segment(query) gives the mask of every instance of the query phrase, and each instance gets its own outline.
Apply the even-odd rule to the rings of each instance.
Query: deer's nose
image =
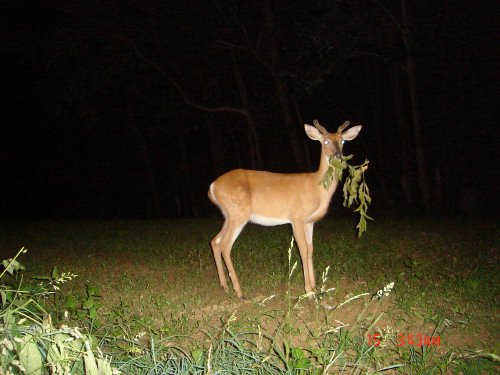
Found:
[[[342,158],[343,154],[341,151],[337,151],[334,153],[334,157],[339,159]]]

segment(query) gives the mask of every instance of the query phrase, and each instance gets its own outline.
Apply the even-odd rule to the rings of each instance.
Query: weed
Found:
[[[2,373],[24,373],[36,375],[47,372],[55,374],[70,373],[83,373],[91,375],[101,374],[106,375],[116,373],[112,369],[109,359],[104,356],[99,352],[94,353],[92,345],[93,337],[81,333],[78,327],[71,327],[63,326],[56,328],[52,322],[51,315],[43,309],[39,302],[49,295],[60,290],[59,285],[70,281],[74,275],[67,273],[58,274],[53,272],[51,276],[43,279],[47,282],[38,285],[34,294],[31,290],[22,288],[20,283],[16,285],[4,284],[2,279],[6,272],[13,276],[23,270],[24,266],[17,261],[18,257],[26,252],[23,247],[15,257],[4,262],[4,271],[0,274],[2,302],[2,312],[0,316],[0,329],[3,338],[0,344],[2,354],[0,358],[0,369]]]

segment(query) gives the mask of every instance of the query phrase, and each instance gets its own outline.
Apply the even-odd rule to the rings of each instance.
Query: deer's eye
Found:
[[[342,140],[341,143],[343,146],[345,142],[345,140]]]
[[[328,145],[330,143],[328,139],[327,141],[325,138],[324,143],[326,145]]]

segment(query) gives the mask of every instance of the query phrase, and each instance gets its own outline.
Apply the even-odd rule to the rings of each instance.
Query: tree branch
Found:
[[[122,35],[118,35],[118,38],[123,40],[127,42],[132,48],[137,57],[145,63],[154,69],[168,80],[170,84],[174,86],[182,98],[185,103],[192,107],[201,111],[212,112],[229,112],[238,113],[248,118],[249,114],[245,108],[241,108],[229,106],[209,107],[196,103],[189,98],[187,94],[178,83],[165,72],[160,65],[150,59],[141,53],[133,41],[126,37]]]
[[[335,61],[333,65],[334,65],[340,61],[345,60],[347,60],[358,57],[367,56],[375,57],[381,60],[385,63],[391,62],[395,62],[398,67],[405,71],[406,71],[406,66],[401,63],[395,60],[382,55],[377,53],[366,51],[362,51],[360,52],[355,52],[348,55],[345,55],[340,57]]]
[[[231,50],[240,50],[253,57],[265,67],[269,70],[272,75],[276,75],[275,74],[274,70],[271,65],[260,57],[257,52],[236,44],[231,43],[220,40],[216,40],[215,42],[222,46],[223,46]]]

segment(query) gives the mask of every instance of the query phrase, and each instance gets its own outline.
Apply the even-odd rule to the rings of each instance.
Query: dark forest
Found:
[[[371,161],[367,176],[372,195],[374,216],[423,214],[465,216],[496,215],[498,170],[497,91],[497,22],[493,2],[400,0],[236,1],[117,1],[91,2],[71,1],[5,2],[1,5],[2,91],[3,106],[0,155],[0,217],[4,219],[113,218],[157,218],[220,215],[207,198],[208,187],[215,178],[230,169],[241,168],[288,172],[310,171],[317,169],[320,147],[305,136],[303,124],[317,119],[332,132],[346,120],[364,126],[359,138],[345,147],[345,154],[355,154],[354,162]],[[338,192],[332,208],[342,203]]]

